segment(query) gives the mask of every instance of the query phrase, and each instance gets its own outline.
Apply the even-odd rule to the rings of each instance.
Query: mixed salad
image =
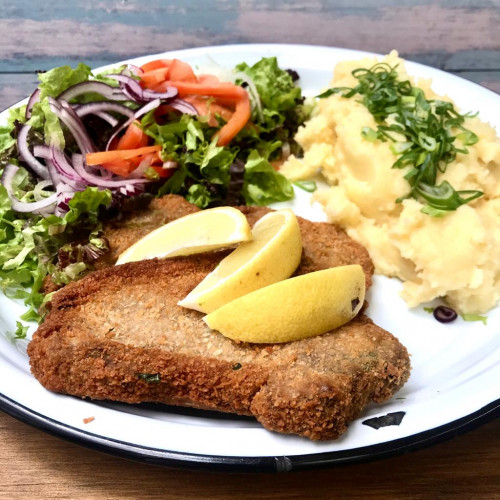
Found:
[[[39,311],[45,298],[39,289],[48,274],[56,284],[64,284],[79,278],[92,269],[94,261],[109,249],[101,229],[103,221],[118,212],[144,206],[155,196],[176,193],[202,208],[220,205],[252,204],[263,205],[293,198],[293,187],[277,170],[278,164],[299,149],[292,137],[308,116],[294,70],[280,69],[275,58],[264,58],[252,66],[242,63],[222,77],[215,74],[196,74],[191,65],[176,59],[161,59],[148,62],[141,67],[126,65],[95,75],[83,63],[74,68],[63,66],[38,75],[40,83],[25,105],[11,109],[6,125],[0,127],[0,283],[4,292],[11,298],[23,299],[29,308],[21,320],[40,320]],[[18,322],[17,336],[22,337],[27,328]]]

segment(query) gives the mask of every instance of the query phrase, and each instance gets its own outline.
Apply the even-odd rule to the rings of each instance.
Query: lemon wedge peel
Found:
[[[120,255],[116,263],[117,265],[140,260],[155,258],[162,258],[195,254],[226,247],[252,239],[251,229],[245,216],[238,210],[232,207],[218,207],[211,209],[204,210],[187,215],[162,226],[148,234],[131,246]]]
[[[364,303],[365,291],[365,277],[362,267],[358,265],[347,265],[314,272],[285,280],[255,291],[226,304],[203,318],[209,327],[234,340],[255,343],[280,343],[293,341],[323,334],[341,326],[356,316]]]
[[[302,253],[302,243],[299,224],[295,215],[290,209],[270,212],[256,222],[252,230],[253,239],[238,246],[239,247],[221,261],[214,271],[205,277],[178,305],[206,313],[214,311],[225,304],[237,298],[263,287],[290,277],[299,265]]]

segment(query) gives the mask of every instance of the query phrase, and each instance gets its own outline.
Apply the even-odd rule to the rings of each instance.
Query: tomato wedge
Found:
[[[215,115],[219,115],[227,122],[233,117],[233,111],[215,102],[213,98],[208,98],[200,96],[187,96],[184,100],[192,104],[197,110],[200,116],[207,117],[208,119],[208,124],[213,127],[216,127],[219,123]]]
[[[135,121],[128,126],[123,136],[119,139],[115,149],[121,150],[134,149],[147,146],[149,138],[143,131],[139,125],[139,122]]]
[[[204,75],[196,76],[190,65],[177,59],[152,61],[142,66],[144,73],[140,76],[142,85],[158,92],[164,92],[168,86],[176,87],[180,97],[192,103],[201,115],[208,116],[209,124],[214,127],[218,125],[215,115],[219,113],[227,122],[218,133],[218,145],[225,146],[239,133],[251,118],[251,105],[247,91],[242,87],[229,82],[221,82],[213,75]],[[210,102],[206,98],[216,98],[216,103]]]
[[[165,59],[159,59],[152,61],[148,62],[141,66],[141,69],[145,72],[149,72],[149,71],[161,68],[168,68],[173,60]]]

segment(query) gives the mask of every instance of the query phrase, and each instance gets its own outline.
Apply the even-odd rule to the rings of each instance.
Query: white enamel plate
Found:
[[[440,324],[421,308],[410,311],[398,295],[399,281],[376,276],[368,297],[368,314],[379,325],[399,338],[411,354],[413,370],[406,386],[385,404],[369,406],[340,439],[326,442],[312,442],[307,439],[268,432],[250,418],[158,405],[131,405],[89,401],[52,393],[44,389],[30,373],[25,341],[12,344],[6,333],[14,331],[16,320],[23,311],[23,306],[0,296],[0,408],[23,421],[64,438],[115,455],[167,465],[257,470],[285,470],[366,460],[405,452],[449,437],[484,422],[498,413],[500,390],[500,307],[489,313],[487,325],[478,322],[468,323],[459,319],[452,324]],[[200,48],[173,52],[160,56],[180,58],[196,66],[206,66],[210,59],[228,68],[243,61],[253,63],[265,56],[277,56],[281,67],[294,69],[299,72],[304,95],[315,95],[329,84],[334,66],[339,60],[361,58],[366,53],[322,47],[265,44]],[[407,70],[415,76],[433,78],[435,91],[450,95],[463,111],[479,111],[480,117],[500,129],[500,96],[477,85],[437,70],[413,63],[407,63]],[[315,220],[325,219],[320,208],[310,206],[308,194],[297,189],[297,198],[289,205],[300,215]],[[368,418],[404,411],[404,417],[400,424],[375,429],[363,424]],[[155,55],[134,60],[137,65],[159,56]],[[95,417],[90,423],[83,423],[88,417]]]

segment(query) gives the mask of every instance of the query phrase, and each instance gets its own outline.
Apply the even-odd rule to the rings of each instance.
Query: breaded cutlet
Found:
[[[178,307],[177,303],[209,273],[227,252],[216,252],[192,257],[137,262],[100,270],[56,293],[52,299],[51,310],[28,347],[32,372],[47,389],[77,396],[128,402],[155,402],[203,408],[254,416],[269,430],[300,435],[316,440],[337,438],[369,402],[389,399],[407,380],[410,370],[408,353],[398,340],[362,315],[341,328],[318,337],[296,342],[266,346],[236,343],[209,329],[202,320],[202,313]],[[368,287],[374,267],[365,249],[348,238],[342,230],[327,223],[315,223],[299,218],[303,242],[303,257],[296,274],[357,262],[364,267]],[[108,237],[117,255],[135,241],[133,232],[118,225],[108,231]],[[182,213],[187,202],[173,195],[157,202],[155,210]],[[251,224],[269,211],[264,208],[240,207]],[[159,217],[142,215],[153,230]]]
[[[303,246],[303,254],[300,269],[301,274],[330,267],[357,263],[362,266],[367,277],[367,286],[370,286],[374,267],[368,253],[364,247],[350,238],[339,226],[327,223],[314,223],[308,220],[298,217]],[[199,210],[195,205],[188,202],[182,197],[177,195],[168,195],[153,200],[147,209],[135,212],[117,221],[111,221],[105,224],[103,230],[110,246],[110,251],[96,261],[96,268],[101,269],[114,264],[121,253],[148,233],[166,223]],[[246,216],[251,227],[259,219],[272,210],[266,207],[242,206],[236,207]]]
[[[371,286],[371,277],[374,271],[374,267],[368,253],[364,247],[350,238],[341,228],[333,224],[325,223],[314,223],[308,220],[298,217],[303,246],[303,253],[299,273],[302,274],[326,268],[357,263],[363,267],[365,274],[367,287]],[[165,224],[183,216],[199,211],[199,208],[177,195],[167,195],[160,198],[154,199],[147,208],[129,213],[119,219],[106,222],[103,227],[103,232],[109,243],[110,250],[105,254],[95,261],[95,269],[101,269],[114,265],[120,254],[134,243],[150,232]],[[236,207],[246,216],[251,226],[260,218],[272,210],[266,207],[242,206]],[[44,295],[60,288],[49,276],[45,280],[41,291]]]
[[[409,376],[410,364],[407,350],[393,336],[362,315],[340,328],[320,336],[286,344],[256,345],[235,342],[208,328],[199,312],[182,308],[176,304],[219,263],[220,252],[190,257],[135,262],[97,271],[57,292],[52,299],[51,310],[28,347],[32,372],[44,387],[53,391],[100,400],[111,400],[131,403],[154,402],[202,408],[253,416],[268,430],[299,435],[315,440],[335,439],[345,431],[348,423],[359,415],[368,403],[386,401],[403,385]]]
[[[197,206],[186,201],[183,197],[176,195],[166,195],[166,196],[153,199],[147,208],[136,210],[125,215],[118,219],[112,219],[104,224],[103,229],[104,234],[109,243],[110,251],[97,260],[95,265],[97,270],[114,264],[122,252],[147,234],[157,228],[174,220],[200,210]]]

